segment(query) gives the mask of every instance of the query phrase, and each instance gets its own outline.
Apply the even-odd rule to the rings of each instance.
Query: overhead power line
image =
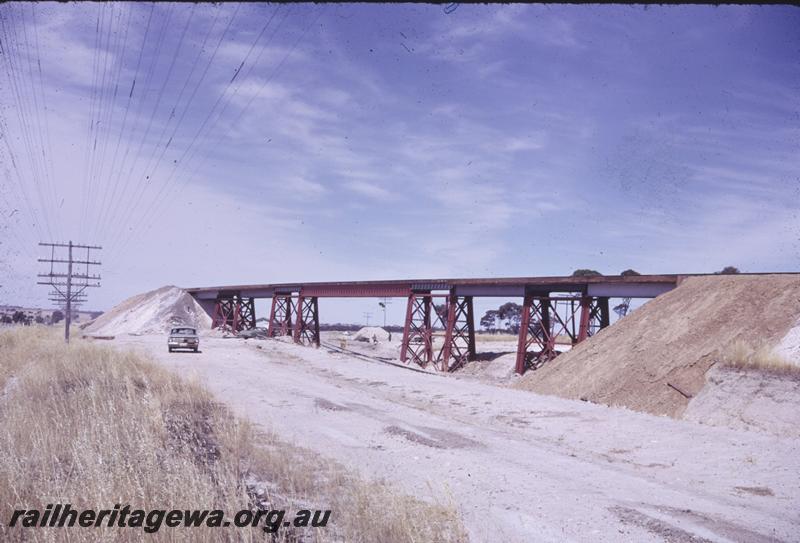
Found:
[[[151,6],[141,44],[137,51],[139,51],[136,65],[129,90],[122,121],[109,170],[109,179],[106,183],[106,189],[110,185],[112,185],[110,200],[108,208],[116,202],[117,190],[122,175],[114,175],[118,155],[123,137],[126,131],[130,109],[136,87],[136,83],[140,71],[143,55],[150,31],[155,7],[154,1]]]
[[[179,166],[183,167],[184,175],[181,182],[165,194],[166,185],[162,187],[151,205],[141,216],[136,227],[129,230],[127,235],[123,235],[123,243],[117,242],[112,250],[112,256],[117,248],[128,244],[140,225],[144,225],[144,234],[151,229],[154,218],[159,216],[167,202],[176,191],[183,190],[190,177],[187,164],[196,154],[198,147],[185,163],[184,158],[192,148],[203,129],[202,125],[197,134],[173,168],[167,181],[167,185],[173,180],[173,176]],[[242,109],[236,118],[225,131],[218,131],[215,145],[235,127],[254,101],[274,78],[286,61],[294,51],[310,29],[318,20],[324,9],[324,5],[309,24],[302,29],[291,47]],[[209,157],[205,155],[194,171],[208,161]],[[221,117],[217,117],[216,121],[211,126],[206,134],[210,134],[215,125]],[[230,83],[217,101],[218,102],[222,99]]]
[[[32,123],[31,106],[28,99],[28,93],[22,91],[24,84],[22,80],[23,72],[19,62],[22,57],[19,48],[19,39],[14,25],[6,21],[13,13],[10,8],[7,12],[0,7],[0,28],[2,35],[0,42],[0,53],[3,57],[5,69],[16,105],[14,109],[25,152],[29,171],[39,208],[39,213],[34,205],[28,208],[35,219],[36,227],[42,237],[42,228],[51,239],[53,229],[50,222],[49,206],[43,191],[44,180],[41,170],[41,166],[31,130]],[[26,183],[21,181],[27,177],[20,175],[21,190],[27,194]],[[13,157],[13,152],[7,138],[6,144]],[[4,134],[10,133],[6,124],[4,128]],[[20,164],[16,164],[14,168],[18,171]],[[13,32],[14,43],[10,38]]]
[[[83,190],[82,209],[79,226],[80,235],[83,236],[89,219],[89,212],[91,208],[93,191],[90,182],[92,177],[94,152],[93,151],[93,141],[95,141],[96,119],[98,108],[98,89],[102,88],[100,80],[100,64],[101,48],[103,41],[104,22],[106,8],[112,3],[103,3],[98,12],[95,27],[95,41],[93,50],[92,69],[92,79],[88,133],[85,158],[84,175],[82,179]]]
[[[168,184],[179,165],[182,164],[187,155],[194,147],[198,139],[206,127],[230,88],[232,81],[229,81],[224,88],[203,121],[187,147],[178,159],[174,161],[174,165],[164,184]],[[197,83],[190,99],[190,103],[200,88],[200,84],[205,77],[229,28],[238,12],[238,5],[237,10],[229,21],[228,26],[219,41],[215,50],[206,67],[199,83]],[[135,218],[134,212],[139,210],[143,190],[139,190],[139,197],[135,200],[133,205],[128,208],[124,216],[126,218],[121,223],[123,227]],[[248,50],[240,66],[248,60],[258,42],[271,23],[280,5],[270,17]],[[163,190],[163,183],[161,188],[153,201],[151,201],[150,206],[158,199]],[[118,231],[118,236],[124,236],[126,232],[122,229]],[[130,229],[129,233],[134,232],[139,225],[135,222],[136,226]],[[146,183],[142,182],[139,187],[143,189]],[[147,209],[141,213],[145,214]],[[188,110],[188,106],[183,113]]]
[[[151,81],[162,52],[164,39],[170,22],[174,5],[169,3],[166,14],[159,29],[155,42],[152,60],[148,64],[143,84],[139,85],[138,100],[133,126],[134,129],[139,126]],[[113,198],[109,204],[111,208],[110,215],[116,217],[116,211],[121,202],[128,202],[127,192],[131,179],[130,174],[122,181],[122,174],[128,164],[128,158],[131,153],[134,137],[126,137],[125,151],[114,181],[116,187],[121,179],[123,189],[118,198]],[[131,170],[135,166],[136,160],[131,163]],[[133,85],[130,93],[136,92]]]
[[[133,180],[137,178],[133,175],[135,168],[139,161],[144,147],[150,133],[154,121],[163,97],[165,88],[171,78],[177,60],[184,43],[187,32],[191,24],[195,11],[195,6],[193,6],[181,32],[179,40],[170,62],[167,72],[159,89],[155,103],[152,110],[145,130],[139,142],[135,157],[128,172],[127,180]],[[147,179],[141,179],[139,183],[141,191],[147,183]],[[142,177],[146,175],[146,170],[142,173]],[[98,220],[97,229],[100,221]],[[136,190],[136,185],[133,189]]]
[[[103,120],[104,132],[103,141],[100,153],[100,157],[98,166],[95,170],[95,183],[102,187],[102,199],[99,203],[98,208],[98,215],[102,214],[105,209],[109,183],[104,175],[106,163],[106,154],[114,123],[114,113],[116,109],[116,103],[119,92],[121,71],[124,61],[132,15],[132,10],[128,8],[125,29],[122,35],[121,44],[119,38],[117,41],[117,51],[114,56],[118,58],[116,72],[113,77],[114,80],[113,89],[107,110],[105,122]],[[96,237],[96,231],[94,231],[91,237]],[[108,176],[113,172],[109,169]],[[117,33],[119,36],[119,29]]]
[[[164,156],[174,139],[178,130],[182,124],[186,114],[190,107],[195,96],[203,81],[208,70],[206,69],[195,84],[195,90],[183,108],[179,118],[175,124],[169,137],[165,142],[166,132],[180,107],[183,96],[187,89],[197,67],[200,59],[205,51],[206,44],[214,29],[221,10],[217,9],[213,20],[206,33],[194,59],[191,69],[171,110],[170,116],[164,124],[158,139],[158,143],[154,148],[141,175],[139,183],[140,189],[138,196],[134,201],[131,211],[136,208],[142,197],[146,188],[150,185],[149,180],[154,177]],[[210,66],[230,25],[235,17],[235,12],[229,23],[207,65]],[[155,165],[151,164],[157,153],[158,155]]]
[[[21,33],[23,37],[25,46],[24,56],[27,62],[29,83],[28,88],[32,97],[36,131],[38,138],[39,147],[36,160],[41,159],[41,165],[46,185],[45,189],[46,195],[51,201],[51,210],[57,225],[57,198],[54,179],[54,175],[49,158],[49,149],[46,143],[45,128],[42,118],[40,101],[34,79],[34,73],[30,43],[28,36],[28,25],[25,18],[24,4],[20,4]],[[40,61],[37,56],[37,63],[41,69]],[[42,95],[41,102],[44,103],[44,96]],[[29,5],[33,11],[33,4]],[[43,90],[40,84],[39,89]],[[23,67],[23,76],[25,72]]]

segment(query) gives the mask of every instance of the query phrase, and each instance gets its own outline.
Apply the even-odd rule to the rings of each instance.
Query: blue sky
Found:
[[[731,263],[746,271],[797,271],[800,258],[800,10],[792,7],[714,6],[461,5],[449,15],[441,5],[107,4],[2,4],[4,57],[0,81],[5,144],[0,141],[1,301],[44,303],[47,288],[34,285],[38,238],[103,244],[103,287],[92,293],[89,306],[105,309],[128,295],[158,286],[396,277],[562,275],[582,266],[613,274],[630,267],[645,273],[711,272]],[[375,302],[331,303],[326,320],[355,320]],[[403,304],[395,303],[390,320],[400,319]]]

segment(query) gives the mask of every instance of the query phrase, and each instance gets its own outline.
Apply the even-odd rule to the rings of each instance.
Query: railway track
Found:
[[[353,356],[370,362],[384,364],[393,366],[407,370],[430,375],[440,376],[439,374],[434,372],[409,366],[401,363],[394,362],[384,358],[367,355],[350,349],[346,349],[326,341],[321,341],[320,345],[332,351]]]

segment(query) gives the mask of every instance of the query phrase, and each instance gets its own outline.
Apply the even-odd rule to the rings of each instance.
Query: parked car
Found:
[[[171,329],[168,340],[168,348],[169,352],[179,349],[186,349],[198,352],[200,342],[195,328],[185,327],[176,327]]]

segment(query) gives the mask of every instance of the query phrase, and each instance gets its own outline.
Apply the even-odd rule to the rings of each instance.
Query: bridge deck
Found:
[[[405,297],[412,291],[448,292],[454,290],[459,296],[522,297],[527,292],[545,293],[550,292],[575,292],[593,296],[638,297],[651,298],[674,288],[685,275],[671,274],[665,275],[566,277],[553,276],[543,277],[478,278],[420,279],[286,283],[238,285],[186,288],[187,292],[199,299],[214,299],[220,294],[237,293],[244,297],[268,298],[277,293],[302,293],[306,296],[325,297]]]

